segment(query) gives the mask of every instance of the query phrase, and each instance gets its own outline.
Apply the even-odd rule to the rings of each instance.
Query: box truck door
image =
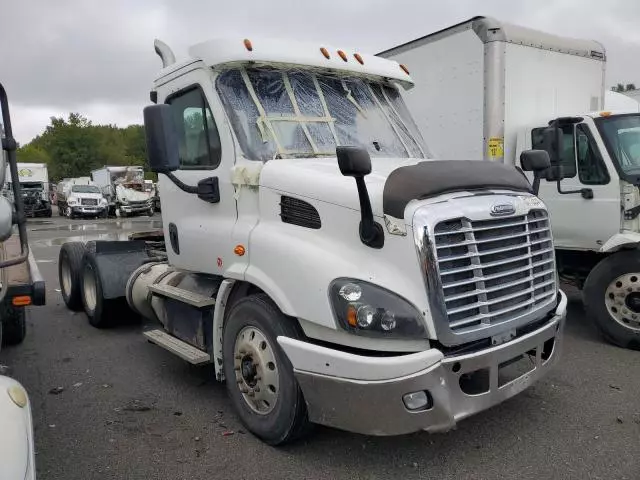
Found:
[[[562,125],[562,141],[560,155],[560,161],[563,172],[563,178],[560,182],[560,191],[574,193],[559,193],[556,181],[542,180],[539,195],[550,209],[555,243],[558,248],[572,248],[586,250],[597,250],[613,235],[620,231],[620,190],[617,173],[606,152],[599,136],[592,125],[585,123]],[[532,130],[531,140],[533,148],[541,148],[543,127]],[[590,189],[593,194],[592,198],[581,194],[580,189]]]

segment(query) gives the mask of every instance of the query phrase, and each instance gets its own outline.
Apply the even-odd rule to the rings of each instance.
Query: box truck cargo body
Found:
[[[403,94],[429,146],[437,157],[452,159],[486,159],[502,161],[515,155],[517,133],[524,127],[546,125],[550,119],[603,109],[605,84],[605,48],[598,42],[564,38],[497,21],[486,17],[477,17],[471,20],[377,54],[408,66],[416,84],[415,88]]]
[[[521,153],[533,149],[547,152],[552,165],[539,176],[539,195],[550,210],[559,276],[583,289],[586,309],[607,338],[622,346],[640,349],[640,115],[637,107],[605,91],[606,51],[597,41],[566,38],[499,22],[493,18],[477,17],[377,54],[406,65],[417,86],[403,95],[428,145],[436,157],[447,160],[472,159],[501,162],[522,167]],[[610,106],[624,111],[605,111]]]

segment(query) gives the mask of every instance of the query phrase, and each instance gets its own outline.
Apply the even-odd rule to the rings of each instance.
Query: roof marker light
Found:
[[[253,49],[251,41],[248,39],[244,39],[244,44],[245,48],[249,51],[252,51]]]
[[[603,117],[608,117],[612,115],[612,112],[610,111],[602,111],[601,113],[600,111],[600,116]]]
[[[347,62],[348,60],[347,56],[345,52],[341,50],[338,50],[337,52],[339,56],[343,59],[343,61]]]
[[[401,64],[399,65],[402,70],[408,75],[410,75],[410,73],[408,69],[404,64]]]
[[[323,55],[326,59],[330,59],[330,55],[328,50],[324,47],[321,47],[320,50]]]
[[[355,52],[354,57],[361,65],[364,65],[364,62],[362,56],[358,53],[356,53]]]

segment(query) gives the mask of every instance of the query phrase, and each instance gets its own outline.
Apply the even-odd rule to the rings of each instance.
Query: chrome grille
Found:
[[[552,300],[557,289],[552,238],[547,211],[541,210],[531,210],[528,214],[506,218],[471,221],[465,218],[458,218],[437,223],[434,230],[435,242],[435,255],[443,290],[443,299],[450,330],[457,333],[480,326],[498,324],[532,312]]]
[[[83,198],[81,200],[81,205],[92,206],[94,206],[98,204],[98,200],[97,199]]]

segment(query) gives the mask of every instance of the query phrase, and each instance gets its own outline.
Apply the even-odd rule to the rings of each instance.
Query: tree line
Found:
[[[89,175],[91,171],[106,165],[134,165],[147,166],[144,130],[142,125],[133,125],[122,128],[112,125],[95,125],[79,113],[70,113],[67,119],[60,117],[52,117],[50,123],[43,132],[28,143],[18,148],[17,155],[18,162],[35,163],[47,163],[50,181],[58,181],[62,179]],[[148,178],[152,178],[146,167]]]

